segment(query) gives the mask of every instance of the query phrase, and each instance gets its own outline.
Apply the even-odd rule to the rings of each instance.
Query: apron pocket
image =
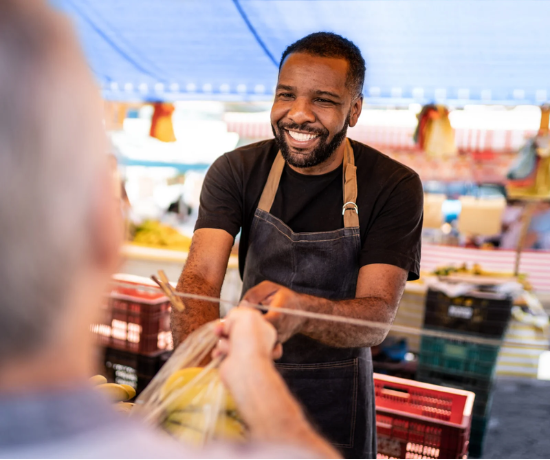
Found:
[[[354,437],[357,408],[358,380],[358,359],[349,359],[341,361],[324,363],[296,364],[281,363],[276,365],[291,391],[305,409],[306,413],[313,424],[320,432],[337,447],[352,448]]]

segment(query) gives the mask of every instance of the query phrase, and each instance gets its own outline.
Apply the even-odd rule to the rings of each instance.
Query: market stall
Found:
[[[452,453],[440,438],[435,442],[408,430],[406,439],[395,433],[405,420],[435,412],[431,405],[403,405],[404,393],[423,401],[439,389],[378,377],[377,389],[379,452],[393,457],[466,455],[471,419],[465,402],[474,407],[470,454],[481,455],[490,410],[494,375],[537,377],[540,352],[548,349],[547,317],[538,299],[550,291],[548,251],[522,251],[523,234],[515,251],[473,249],[464,246],[495,247],[489,238],[499,233],[506,203],[502,195],[483,202],[481,191],[485,183],[504,184],[517,161],[516,152],[538,131],[531,121],[522,127],[462,125],[452,110],[462,115],[473,105],[499,105],[503,114],[507,107],[548,103],[550,95],[547,79],[550,54],[538,31],[545,29],[550,6],[542,2],[391,2],[292,2],[293,14],[288,14],[288,1],[259,2],[254,0],[169,2],[160,9],[154,0],[141,0],[128,9],[124,2],[55,0],[55,4],[73,17],[105,100],[133,103],[123,108],[107,104],[106,112],[113,122],[111,136],[123,168],[140,168],[130,195],[146,200],[153,221],[172,221],[189,240],[193,228],[181,208],[184,200],[166,193],[161,198],[154,188],[161,182],[173,184],[175,176],[205,170],[220,154],[245,143],[272,137],[263,102],[272,99],[278,70],[278,59],[289,42],[316,30],[333,30],[350,38],[363,50],[368,66],[365,104],[374,107],[399,107],[386,124],[374,125],[382,110],[372,110],[369,120],[350,131],[350,137],[373,145],[418,172],[428,194],[432,185],[462,183],[457,193],[440,193],[431,233],[426,232],[422,252],[422,280],[407,285],[390,337],[406,338],[407,350],[417,354],[418,380],[462,389],[449,391],[438,404],[457,398],[460,411],[438,408],[439,424],[421,419],[437,433],[455,423],[453,434],[460,441]],[[185,412],[185,405],[170,407],[165,396],[174,390],[165,371],[152,380],[171,350],[169,315],[174,305],[149,282],[128,278],[115,281],[136,284],[131,288],[113,288],[104,321],[93,328],[106,348],[104,361],[110,378],[145,390],[143,401],[152,419],[170,432],[175,412]],[[499,279],[497,272],[518,276],[531,285],[521,297],[482,293],[443,296],[430,284],[430,275],[442,267],[466,265],[483,267],[486,278]],[[176,282],[187,259],[188,247],[153,244],[134,235],[124,249],[123,273],[148,278],[162,268],[170,281]],[[473,316],[471,304],[479,311],[488,306],[504,315],[496,335],[479,330],[425,321],[437,309],[440,323],[453,311],[467,323]],[[254,114],[236,114],[223,104],[208,113],[208,129],[193,123],[196,112],[183,113],[171,102],[185,100],[252,101]],[[242,285],[235,256],[231,257],[220,297],[231,307],[239,302]],[[459,202],[462,215],[444,216],[442,210],[447,201]],[[156,183],[144,168],[159,168]],[[484,112],[478,119],[498,117],[496,110]],[[231,423],[239,421],[233,412],[222,407],[217,413],[231,412]],[[170,208],[178,208],[176,217],[165,218]],[[180,367],[191,366],[191,361],[178,361]],[[158,316],[146,316],[153,305]],[[482,231],[475,227],[486,216]],[[392,410],[404,411],[396,419]],[[139,142],[127,135],[132,130]],[[176,434],[183,439],[190,433]]]

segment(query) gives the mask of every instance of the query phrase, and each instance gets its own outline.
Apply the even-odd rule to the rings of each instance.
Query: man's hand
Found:
[[[279,340],[283,343],[295,334],[299,333],[330,346],[347,348],[376,346],[382,342],[391,326],[407,279],[407,271],[396,266],[385,264],[371,264],[362,267],[359,272],[356,291],[356,299],[332,300],[305,294],[300,294],[273,282],[265,281],[252,288],[245,295],[240,305],[256,304],[345,317],[381,323],[379,327],[369,327],[308,318],[270,311],[263,317],[274,325],[279,335]]]
[[[241,305],[245,307],[247,303],[264,305],[272,307],[281,307],[298,310],[303,309],[301,306],[303,304],[304,296],[278,284],[268,281],[264,281],[256,286],[248,290],[244,296]],[[268,311],[264,318],[272,324],[277,331],[279,341],[283,343],[300,331],[305,323],[306,319],[302,317],[281,313],[274,311]]]

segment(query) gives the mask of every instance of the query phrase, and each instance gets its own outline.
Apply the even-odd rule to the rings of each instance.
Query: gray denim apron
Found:
[[[280,151],[275,159],[252,223],[243,280],[243,293],[263,281],[267,280],[280,284],[297,292],[337,300],[355,298],[361,245],[357,207],[355,203],[357,195],[357,182],[353,151],[350,144],[346,138],[343,168],[344,207],[343,211],[345,227],[336,231],[295,233],[280,220],[270,214],[285,163]],[[302,404],[314,425],[347,458],[376,458],[376,430],[372,366],[370,348],[334,348],[299,333],[283,344],[284,353],[277,366],[292,392]]]

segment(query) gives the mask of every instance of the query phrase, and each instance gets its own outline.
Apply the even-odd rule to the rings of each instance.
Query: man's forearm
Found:
[[[330,346],[346,348],[351,347],[368,347],[377,345],[384,340],[394,319],[397,308],[380,298],[374,297],[368,297],[337,301],[306,295],[301,295],[300,308],[308,311],[376,322],[386,324],[387,328],[357,326],[328,321],[307,319],[300,331],[303,334]]]
[[[183,313],[172,308],[171,319],[171,328],[175,347],[185,340],[186,337],[196,329],[206,323],[219,318],[219,303],[200,301],[189,299],[181,298],[186,307]],[[183,271],[176,288],[177,292],[182,292],[202,295],[219,298],[221,289],[221,286],[215,286],[191,268],[186,266]]]

